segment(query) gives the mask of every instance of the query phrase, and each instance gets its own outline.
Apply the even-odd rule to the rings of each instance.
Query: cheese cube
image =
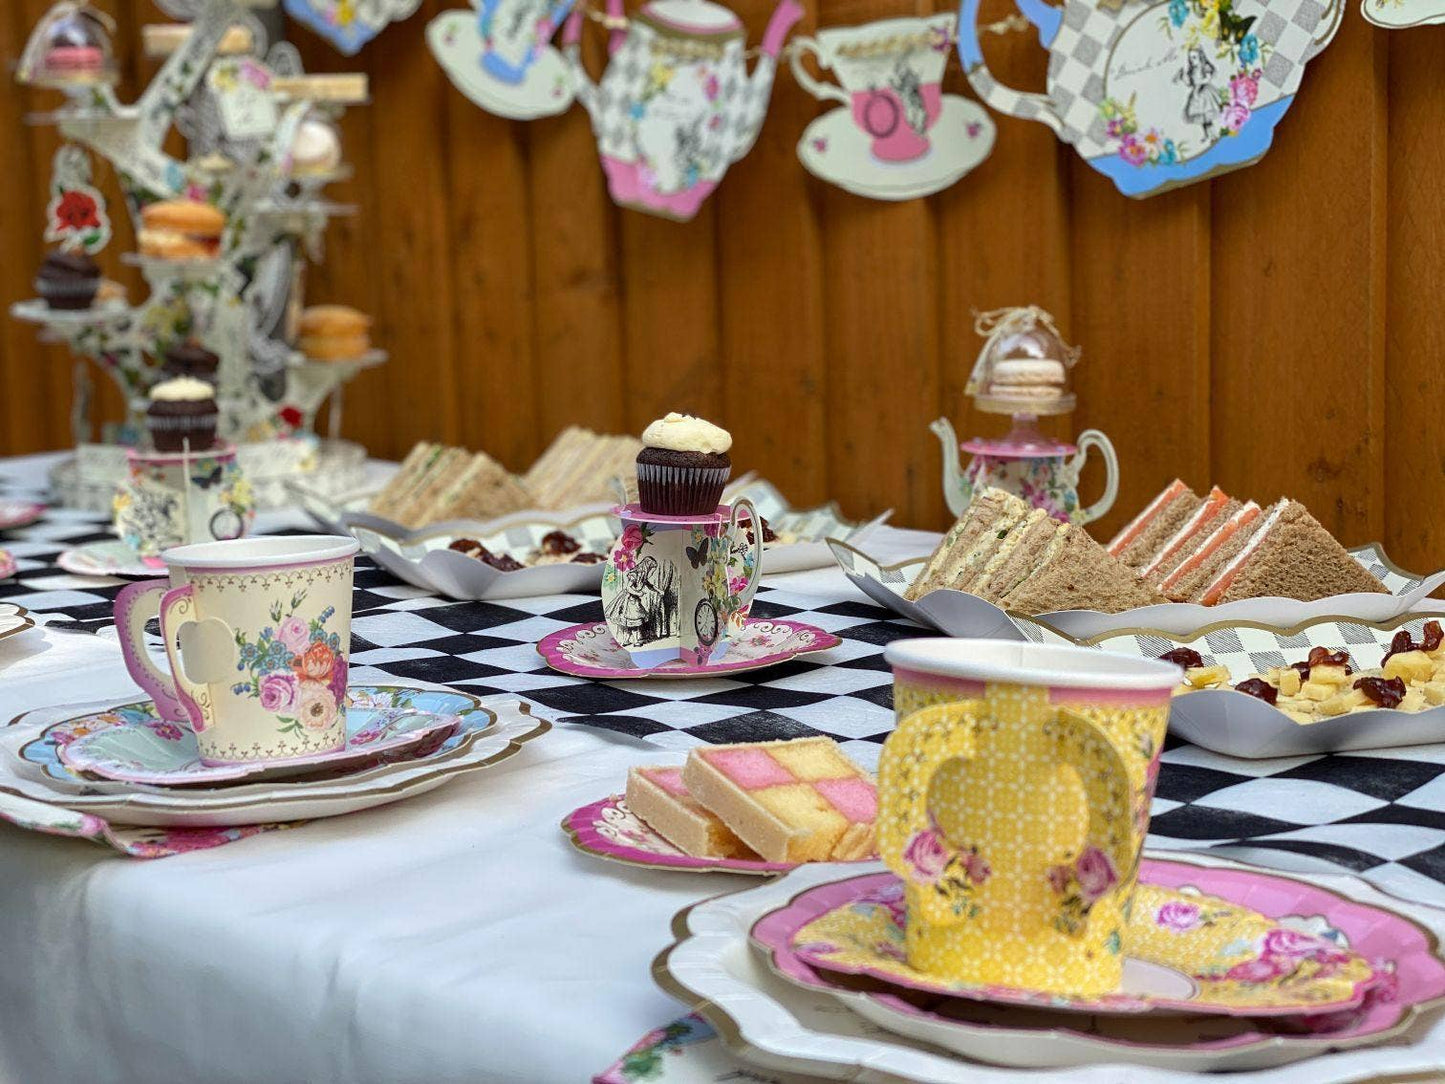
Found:
[[[1435,668],[1434,662],[1424,651],[1407,651],[1392,656],[1384,663],[1383,671],[1386,679],[1398,677],[1408,683],[1431,681]]]
[[[1336,694],[1336,687],[1332,685],[1310,681],[1301,685],[1300,694],[1303,698],[1317,702],[1325,700]]]
[[[1312,667],[1309,679],[1311,683],[1337,686],[1352,683],[1351,675],[1347,674],[1344,666],[1326,664]]]
[[[1416,712],[1423,710],[1429,706],[1423,691],[1423,687],[1419,685],[1410,687],[1399,705],[1397,710]]]
[[[1303,683],[1300,673],[1292,668],[1281,669],[1278,684],[1279,692],[1285,696],[1293,696],[1298,694]]]
[[[1431,681],[1421,686],[1421,690],[1427,702],[1432,705],[1437,705],[1445,704],[1445,681]]]
[[[1230,679],[1230,674],[1227,667],[1219,665],[1204,667],[1197,667],[1186,670],[1186,681],[1195,689],[1208,688],[1223,683],[1227,683]]]

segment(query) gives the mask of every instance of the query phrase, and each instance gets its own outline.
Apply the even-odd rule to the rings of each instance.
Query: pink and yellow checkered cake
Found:
[[[873,779],[851,762],[830,738],[818,737],[781,741],[709,747],[692,750],[683,770],[683,782],[690,792],[756,852],[772,862],[795,862],[863,859],[876,852],[876,793]]]
[[[687,855],[703,858],[732,858],[756,860],[758,856],[727,827],[721,819],[707,809],[692,796],[684,784],[681,767],[633,767],[629,772],[626,793],[627,807],[670,843]]]

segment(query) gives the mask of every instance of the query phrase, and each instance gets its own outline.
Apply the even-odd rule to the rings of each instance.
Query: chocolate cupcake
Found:
[[[644,447],[636,459],[639,498],[643,511],[655,515],[705,515],[715,511],[731,471],[730,450],[732,439],[728,432],[702,419],[670,412],[666,417],[651,423],[642,434]]]
[[[212,385],[194,378],[181,376],[160,383],[151,388],[151,401],[147,411],[148,426],[155,449],[161,452],[181,452],[188,440],[191,452],[211,451],[215,443],[218,419],[218,410]]]
[[[81,252],[54,251],[48,254],[38,272],[34,285],[49,309],[56,310],[85,310],[92,305],[100,285],[101,277],[98,265],[87,255]]]
[[[173,344],[164,354],[163,371],[168,377],[188,376],[214,384],[220,360],[218,356],[191,339]]]

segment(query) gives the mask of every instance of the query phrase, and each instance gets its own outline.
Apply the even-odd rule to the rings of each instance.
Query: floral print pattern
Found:
[[[961,849],[950,848],[936,822],[930,821],[930,827],[911,836],[904,847],[903,861],[911,870],[910,879],[919,885],[930,886],[946,901],[955,914],[970,918],[977,917],[982,908],[972,897],[973,890],[983,885],[992,876],[992,869],[975,844]]]
[[[306,598],[306,590],[299,590],[291,597],[288,610],[279,601],[273,604],[270,615],[272,624],[262,629],[253,643],[245,632],[234,633],[238,654],[237,669],[248,676],[232,686],[232,693],[257,697],[264,709],[277,715],[278,732],[299,735],[306,731],[324,731],[334,723],[345,698],[347,662],[337,633],[326,630],[326,623],[335,613],[334,607],[323,608],[318,617],[307,622],[295,614]]]
[[[1065,522],[1082,522],[1076,477],[1062,458],[1046,457],[1019,458],[975,454],[965,470],[964,490],[968,495],[990,486],[1001,488],[1016,495],[1032,506],[1046,510],[1052,517]]]
[[[660,1080],[665,1074],[667,1059],[682,1056],[685,1048],[715,1038],[716,1032],[697,1014],[690,1014],[645,1035],[625,1053],[619,1061],[593,1079],[595,1084],[636,1084],[640,1082]]]

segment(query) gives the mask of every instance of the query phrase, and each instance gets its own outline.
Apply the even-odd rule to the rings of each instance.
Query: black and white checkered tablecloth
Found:
[[[361,559],[357,566],[352,652],[353,675],[362,680],[398,678],[447,684],[478,693],[515,692],[541,704],[563,721],[641,738],[663,749],[684,750],[692,745],[826,734],[871,768],[892,725],[891,678],[881,652],[891,640],[920,635],[921,630],[866,601],[839,576],[826,595],[764,583],[753,607],[757,617],[795,617],[841,636],[840,648],[764,670],[696,681],[590,681],[553,672],[544,665],[534,646],[546,634],[581,621],[602,619],[597,598],[574,595],[487,602],[455,602],[427,595]],[[1158,785],[1150,843],[1173,848],[1228,848],[1232,854],[1273,865],[1303,867],[1322,861],[1346,868],[1402,895],[1431,900],[1445,882],[1445,745],[1346,754],[1249,761],[1225,757],[1171,738]],[[123,581],[72,576],[54,566],[55,555],[70,546],[111,537],[102,517],[61,510],[0,539],[19,561],[18,575],[0,583],[0,598],[50,616],[49,627],[101,631],[111,623],[111,606]],[[21,495],[18,489],[0,477],[0,495]]]

